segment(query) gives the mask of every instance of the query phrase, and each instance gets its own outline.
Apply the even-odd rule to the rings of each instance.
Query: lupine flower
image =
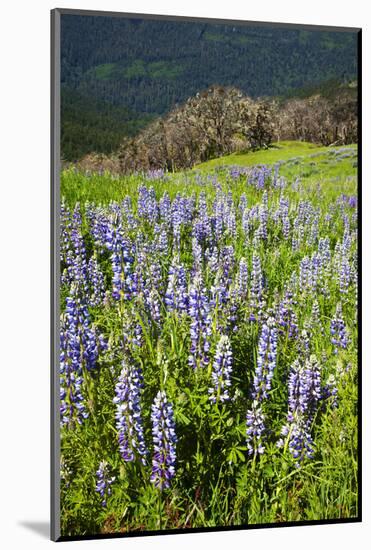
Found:
[[[228,302],[229,296],[229,291],[232,280],[232,271],[234,263],[234,257],[233,248],[229,246],[224,246],[220,252],[219,261],[215,258],[216,261],[214,267],[215,272],[216,270],[214,284],[212,288],[212,304],[214,307],[218,304],[219,307],[224,305]],[[212,267],[210,271],[213,271]]]
[[[204,366],[209,363],[209,355],[210,345],[209,338],[211,334],[211,328],[210,305],[206,290],[203,285],[202,276],[198,273],[190,287],[189,294],[189,315],[191,319],[190,333],[191,345],[188,362],[191,367],[195,368],[199,365]]]
[[[158,225],[160,224],[155,224],[154,230],[155,236],[154,244],[156,249],[160,255],[162,254],[166,254],[168,249],[168,240],[166,228],[165,224]]]
[[[71,221],[66,227],[64,232],[61,236],[65,241],[63,246],[64,252],[64,260],[67,268],[62,272],[61,282],[69,287],[73,284],[76,290],[81,296],[85,296],[88,292],[87,259],[85,245],[82,233],[82,222],[80,206],[77,203],[73,212]]]
[[[252,259],[251,287],[250,296],[250,306],[251,310],[250,319],[254,321],[259,319],[262,306],[263,280],[260,258],[257,254],[254,253]]]
[[[188,303],[186,276],[184,266],[180,263],[178,258],[175,257],[169,269],[167,289],[165,295],[165,303],[169,311],[177,311],[181,313],[187,311]]]
[[[351,267],[349,262],[347,258],[343,257],[341,264],[339,278],[340,293],[344,294],[348,293],[351,280]]]
[[[241,213],[243,213],[247,207],[247,198],[245,193],[242,193],[239,200],[239,209]]]
[[[90,288],[89,302],[91,306],[99,306],[103,302],[105,295],[105,290],[104,277],[102,272],[100,268],[95,255],[90,258],[87,271]]]
[[[259,235],[262,239],[266,240],[268,236],[267,228],[268,218],[268,196],[266,191],[264,191],[262,202],[259,209],[259,219],[260,223],[259,230]]]
[[[264,422],[265,418],[261,406],[257,401],[254,401],[251,409],[248,410],[246,416],[246,430],[248,455],[252,455],[263,454],[265,449],[262,443],[262,435],[265,430]]]
[[[80,425],[88,415],[82,390],[84,371],[91,371],[95,369],[98,356],[98,345],[105,346],[104,342],[97,332],[91,327],[89,314],[86,304],[82,302],[79,296],[74,293],[78,291],[73,287],[71,291],[71,296],[67,297],[65,313],[61,317],[60,340],[60,354],[61,422],[72,427],[76,421]]]
[[[146,308],[152,321],[155,326],[160,326],[161,322],[161,308],[159,295],[158,291],[152,288],[145,294],[146,300]]]
[[[313,284],[312,277],[311,261],[309,257],[306,255],[300,263],[299,285],[301,293],[311,292]]]
[[[97,478],[96,487],[96,492],[100,495],[102,502],[102,506],[105,507],[107,506],[107,498],[111,495],[112,489],[111,491],[111,486],[115,479],[115,477],[108,478],[108,463],[105,461],[101,461],[98,469],[96,473]]]
[[[193,273],[201,272],[202,268],[202,249],[196,237],[195,236],[192,240],[192,250],[194,262],[193,263]]]
[[[171,201],[169,196],[167,192],[165,192],[161,198],[159,202],[159,209],[161,218],[166,225],[170,227],[171,221]]]
[[[331,341],[334,346],[334,353],[338,353],[339,348],[346,349],[348,345],[348,333],[342,315],[342,307],[340,302],[337,305],[335,314],[331,321],[331,325],[330,330],[332,336]]]
[[[119,450],[122,457],[126,462],[133,461],[139,455],[142,463],[146,464],[147,449],[145,444],[142,420],[140,399],[143,386],[143,379],[141,369],[132,362],[124,359],[122,363],[122,369],[118,380],[115,387],[115,396],[113,401],[116,405],[116,426],[118,433]]]
[[[293,293],[289,286],[288,286],[286,291],[284,297],[279,304],[277,318],[278,319],[277,324],[280,328],[279,330],[280,334],[284,334],[287,330],[289,338],[296,338],[298,333],[298,323],[296,314],[294,308],[295,303],[293,297]]]
[[[176,450],[177,436],[176,438],[173,407],[168,401],[164,391],[159,391],[154,400],[151,410],[152,430],[154,450],[152,461],[152,471],[150,479],[157,489],[163,490],[170,487],[170,481],[175,476]]]
[[[274,319],[271,317],[263,324],[261,334],[259,341],[258,350],[257,365],[254,378],[252,396],[254,400],[260,401],[266,398],[270,389],[276,364],[277,352],[277,331]]]
[[[112,283],[113,287],[112,292],[112,297],[116,300],[123,298],[127,300],[131,298],[133,291],[133,283],[132,264],[134,263],[133,248],[128,238],[124,237],[122,231],[121,219],[119,215],[115,215],[107,231],[105,245],[111,252],[111,260],[113,275]]]
[[[229,389],[231,385],[231,378],[233,358],[230,342],[228,336],[222,335],[218,343],[213,364],[212,379],[212,387],[208,389],[210,396],[209,398],[212,403],[223,402],[230,400]]]
[[[312,355],[304,362],[296,360],[291,367],[288,384],[289,393],[288,398],[288,408],[287,423],[282,428],[281,433],[286,439],[289,445],[289,449],[296,462],[296,466],[299,467],[301,462],[305,456],[312,459],[314,452],[314,445],[311,433],[311,423],[319,401],[321,398],[321,372],[316,356]],[[277,445],[282,447],[285,444],[282,438]]]
[[[239,263],[239,270],[238,272],[236,285],[239,296],[241,299],[245,299],[247,295],[248,291],[248,283],[249,285],[248,276],[248,268],[246,260],[242,257]]]
[[[158,207],[155,195],[154,189],[152,186],[149,190],[146,186],[141,185],[138,190],[138,215],[153,224],[157,221],[158,217]]]
[[[122,211],[127,228],[128,227],[132,230],[137,229],[138,225],[138,221],[134,215],[133,212],[132,201],[130,196],[126,196],[122,202],[121,204],[122,206]]]
[[[268,394],[271,388],[272,380],[276,365],[277,349],[277,332],[274,319],[270,316],[265,324],[263,324],[258,346],[258,352],[257,365],[254,376],[252,393],[253,403],[251,408],[247,411],[246,422],[247,448],[250,455],[263,454],[265,449],[262,443],[262,436],[265,429],[263,409],[264,405],[264,401],[268,398]]]

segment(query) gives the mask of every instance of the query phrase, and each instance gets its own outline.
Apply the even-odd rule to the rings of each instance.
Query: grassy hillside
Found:
[[[357,171],[357,145],[337,147],[320,147],[310,143],[294,142],[280,142],[269,149],[243,154],[234,154],[218,158],[196,166],[193,170],[182,173],[168,174],[163,178],[151,182],[159,192],[166,191],[169,180],[177,184],[168,192],[175,195],[186,182],[189,189],[199,193],[200,187],[197,181],[198,174],[205,176],[222,171],[226,172],[234,166],[245,167],[264,164],[271,165],[280,164],[280,174],[291,179],[297,178],[314,182],[326,180],[331,181],[345,182],[348,178],[355,179]],[[107,173],[102,176],[92,174],[87,178],[82,174],[77,174],[71,169],[62,173],[62,192],[68,202],[84,202],[85,200],[106,203],[112,200],[121,200],[129,193],[131,188],[139,186],[143,181],[141,176],[132,175],[120,178]]]
[[[270,149],[238,154],[237,153],[222,157],[198,165],[193,169],[203,172],[207,172],[225,166],[252,166],[262,164],[272,165],[278,163],[280,164],[280,173],[285,176],[290,177],[296,176],[304,179],[310,177],[320,179],[353,176],[357,161],[357,145],[333,147],[318,146],[312,143],[288,141],[274,143]]]

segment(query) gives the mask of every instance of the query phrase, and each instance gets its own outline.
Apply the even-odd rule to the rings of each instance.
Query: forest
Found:
[[[212,86],[234,87],[253,99],[269,97],[279,101],[289,98],[331,94],[355,81],[357,73],[357,40],[356,33],[312,31],[299,29],[253,26],[235,23],[219,24],[202,21],[194,22],[63,15],[61,39],[62,158],[67,161],[75,161],[92,152],[109,154],[117,150],[125,137],[132,137],[154,120],[182,106],[187,99]]]

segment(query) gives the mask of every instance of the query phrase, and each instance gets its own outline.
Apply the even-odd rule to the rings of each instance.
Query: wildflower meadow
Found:
[[[353,518],[358,514],[357,410],[358,400],[358,319],[357,152],[354,146],[324,148],[293,157],[283,149],[282,159],[258,163],[206,165],[180,173],[149,172],[120,177],[109,173],[84,173],[70,167],[61,173],[60,248],[60,428],[61,450],[60,499],[62,536],[236,526]]]

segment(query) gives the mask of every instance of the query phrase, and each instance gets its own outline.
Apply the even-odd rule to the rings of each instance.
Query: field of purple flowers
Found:
[[[164,174],[157,172],[118,179],[108,174],[83,175],[71,169],[62,173],[61,234],[60,405],[61,417],[61,535],[73,535],[254,524],[355,517],[357,511],[357,207],[355,177],[303,181],[282,176],[280,165],[251,167],[230,167],[207,173]],[[91,195],[95,185],[105,192],[93,201]]]

